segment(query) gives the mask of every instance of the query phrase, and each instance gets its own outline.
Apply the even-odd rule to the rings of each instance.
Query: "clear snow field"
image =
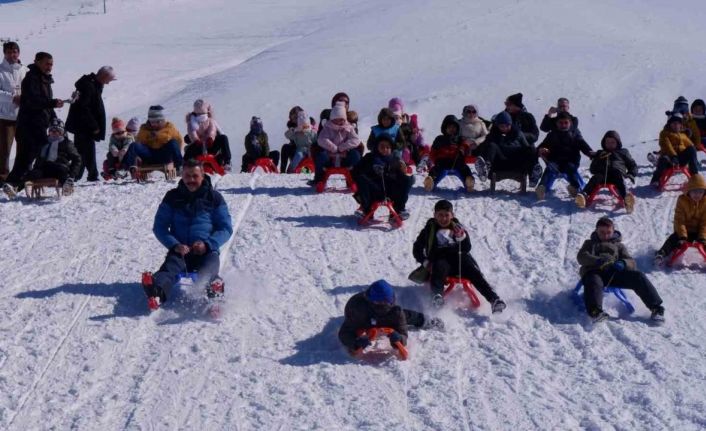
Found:
[[[408,206],[412,215],[401,230],[358,229],[352,216],[355,204],[347,193],[313,194],[302,176],[232,174],[214,181],[229,205],[237,231],[221,255],[228,299],[222,322],[208,321],[189,303],[172,303],[150,317],[139,283],[140,271],[157,269],[165,253],[150,231],[154,212],[171,183],[78,185],[76,195],[57,201],[0,200],[0,275],[0,429],[113,430],[127,429],[260,430],[320,429],[559,430],[693,430],[706,428],[706,272],[692,268],[667,272],[651,269],[651,255],[669,233],[677,192],[655,193],[647,186],[652,169],[644,159],[665,120],[664,112],[678,95],[706,98],[703,50],[705,10],[701,1],[599,0],[591,2],[546,0],[506,1],[374,1],[108,0],[106,16],[99,0],[28,0],[0,5],[0,37],[19,38],[25,64],[41,49],[55,55],[55,95],[66,98],[80,75],[112,63],[120,79],[104,89],[107,115],[146,117],[147,106],[160,102],[179,129],[194,99],[202,97],[214,103],[217,119],[230,138],[237,168],[250,116],[261,115],[273,147],[281,146],[288,109],[298,103],[316,118],[337,91],[347,91],[359,116],[363,138],[380,110],[393,95],[405,99],[407,112],[417,112],[431,142],[444,115],[474,102],[486,118],[501,110],[505,96],[520,91],[538,121],[560,95],[570,98],[585,137],[595,149],[604,131],[616,128],[642,168],[636,184],[637,208],[631,216],[609,205],[577,212],[560,181],[556,197],[537,203],[532,193],[518,197],[511,182],[492,198],[483,186],[470,196],[447,189],[426,195],[419,176]],[[410,246],[440,196],[453,200],[459,219],[471,228],[474,257],[509,306],[504,314],[491,317],[486,303],[476,312],[448,305],[440,314],[447,322],[447,332],[415,332],[409,338],[410,360],[368,363],[352,360],[340,349],[336,336],[346,299],[380,277],[393,282],[404,305],[424,307],[427,292],[405,280],[414,265]],[[575,254],[602,214],[613,215],[628,247],[664,298],[668,321],[662,328],[648,324],[648,310],[629,292],[637,313],[593,329],[569,298],[578,277]],[[617,315],[621,309],[610,299],[607,309]],[[107,146],[99,145],[100,162]]]

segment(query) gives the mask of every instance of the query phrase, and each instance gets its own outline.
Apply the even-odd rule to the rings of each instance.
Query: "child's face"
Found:
[[[605,139],[604,145],[607,151],[614,151],[616,150],[618,145],[617,140],[611,137],[609,137]]]
[[[695,115],[704,115],[704,107],[699,105],[696,105],[692,110],[692,114]]]
[[[381,141],[378,145],[378,152],[383,156],[389,156],[392,152],[391,146],[389,142],[385,141]]]
[[[681,122],[677,121],[673,121],[669,123],[669,127],[672,132],[681,132],[683,127]]]
[[[510,132],[512,127],[510,124],[498,124],[497,126],[500,132],[504,135]]]
[[[331,120],[332,123],[338,126],[343,126],[346,122],[346,120],[342,118],[338,118]]]
[[[443,228],[449,227],[454,216],[452,211],[443,210],[439,210],[434,212],[434,217],[437,223]]]
[[[703,199],[706,194],[706,190],[702,189],[695,189],[697,190],[692,190],[687,193],[690,198],[695,202],[699,202],[702,198]]]
[[[392,126],[392,119],[388,117],[383,117],[381,120],[381,126],[384,128],[388,128]]]
[[[446,126],[445,131],[447,136],[454,136],[458,134],[458,128],[455,124],[451,123]]]
[[[601,241],[606,241],[611,240],[614,234],[614,228],[611,226],[599,226],[596,228],[596,232],[598,236]]]
[[[50,129],[48,132],[48,137],[53,138],[61,138],[63,135],[59,130],[55,129]]]

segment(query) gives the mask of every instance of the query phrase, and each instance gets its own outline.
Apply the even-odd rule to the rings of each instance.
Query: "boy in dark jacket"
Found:
[[[245,136],[244,143],[246,151],[242,158],[242,163],[241,172],[248,172],[250,166],[259,158],[269,157],[273,162],[276,167],[279,163],[279,159],[280,155],[278,151],[270,151],[267,134],[264,130],[262,121],[259,117],[253,116],[250,123],[250,132]]]
[[[593,158],[594,152],[578,132],[571,130],[572,123],[570,114],[563,112],[556,117],[556,129],[548,134],[538,148],[539,156],[543,158],[547,165],[536,191],[538,199],[543,200],[546,193],[551,191],[554,182],[560,174],[566,174],[568,178],[570,195],[575,196],[581,188],[583,182],[578,171],[581,153]]]
[[[356,215],[363,217],[370,211],[373,202],[389,198],[392,202],[395,210],[403,220],[409,218],[409,214],[405,208],[409,193],[415,178],[406,174],[406,164],[392,155],[393,138],[386,134],[382,134],[376,138],[376,145],[372,152],[366,154],[352,170],[352,176],[358,187],[356,198],[361,205],[361,215],[357,210]]]
[[[440,175],[442,171],[452,169],[458,171],[466,189],[469,192],[473,191],[475,182],[472,172],[465,162],[465,155],[469,148],[468,144],[460,135],[460,127],[457,118],[453,115],[447,115],[442,122],[441,127],[441,135],[437,136],[432,144],[430,157],[434,165],[429,172],[429,174],[424,181],[424,187],[426,191],[431,191],[434,187],[434,179]]]
[[[477,263],[470,253],[471,249],[471,242],[465,229],[454,216],[452,203],[446,200],[440,200],[434,206],[434,217],[429,219],[414,243],[413,252],[415,260],[431,271],[432,304],[441,307],[444,302],[442,295],[446,278],[450,276],[456,276],[468,279],[491,305],[493,313],[501,312],[507,307],[484,277]]]
[[[395,331],[388,338],[393,346],[398,341],[406,346],[409,326],[423,329],[434,328],[443,330],[444,325],[440,318],[431,318],[421,313],[411,310],[403,309],[395,303],[395,296],[392,286],[384,280],[378,280],[370,285],[366,290],[355,295],[348,300],[345,307],[345,319],[338,333],[339,339],[348,350],[352,354],[371,345],[371,340],[365,335],[358,335],[358,330],[366,330],[376,327],[386,327],[391,328]]]
[[[603,291],[604,287],[611,286],[633,290],[651,311],[651,318],[656,321],[664,321],[664,309],[661,298],[654,287],[644,274],[636,269],[636,263],[622,243],[620,231],[615,231],[613,221],[605,216],[598,220],[596,227],[589,240],[585,241],[578,253],[577,258],[578,262],[581,266],[580,270],[581,280],[584,286],[584,300],[587,312],[595,323],[611,317],[602,310]]]
[[[633,183],[638,172],[636,163],[632,157],[628,149],[623,148],[619,134],[615,131],[611,130],[606,133],[601,141],[602,150],[597,152],[590,166],[590,171],[593,175],[582,191],[577,194],[575,201],[578,207],[583,208],[586,206],[586,199],[600,184],[611,184],[615,186],[621,198],[623,198],[627,212],[631,213],[634,207],[635,202],[635,198],[633,194],[627,192],[625,184],[624,178],[629,178]]]
[[[47,131],[47,142],[41,149],[32,169],[24,176],[25,186],[28,190],[32,188],[32,182],[44,178],[53,178],[57,179],[62,187],[62,193],[65,195],[72,195],[74,178],[78,172],[81,166],[81,158],[73,143],[65,136],[64,123],[59,119],[54,117]]]

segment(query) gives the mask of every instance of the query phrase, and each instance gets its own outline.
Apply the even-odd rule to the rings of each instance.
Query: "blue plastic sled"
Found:
[[[625,307],[628,313],[628,314],[632,314],[635,310],[634,306],[630,302],[621,288],[612,286],[604,287],[604,294],[614,294],[617,298]],[[580,308],[585,309],[582,293],[583,284],[580,279],[573,291],[574,297],[574,301]]]

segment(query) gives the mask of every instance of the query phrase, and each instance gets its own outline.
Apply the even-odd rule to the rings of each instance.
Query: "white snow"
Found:
[[[677,5],[656,0],[594,1],[376,1],[108,0],[106,16],[99,0],[28,0],[0,5],[0,37],[18,38],[26,64],[39,49],[55,55],[55,94],[65,98],[80,75],[112,63],[120,78],[103,91],[109,117],[146,116],[147,106],[160,102],[183,132],[183,117],[198,96],[213,102],[218,120],[230,138],[237,167],[250,115],[261,115],[273,147],[281,146],[288,108],[298,103],[316,118],[335,92],[347,91],[360,118],[363,138],[389,97],[402,96],[409,112],[419,113],[428,140],[434,139],[443,116],[475,102],[487,118],[501,109],[505,96],[520,91],[538,121],[559,96],[569,97],[584,134],[595,149],[605,130],[617,129],[641,166],[636,188],[637,208],[630,217],[608,205],[577,212],[560,181],[557,196],[543,202],[511,192],[463,194],[448,190],[425,194],[419,177],[408,206],[413,215],[401,230],[358,229],[351,215],[356,206],[348,193],[313,194],[302,175],[231,174],[216,181],[229,205],[237,231],[221,258],[228,298],[222,322],[206,320],[189,301],[173,303],[150,317],[139,283],[140,271],[157,269],[165,253],[150,231],[158,202],[173,182],[78,184],[76,195],[57,201],[0,200],[0,274],[0,429],[445,429],[593,429],[704,429],[706,425],[705,276],[702,268],[665,271],[651,269],[651,255],[669,233],[677,192],[658,194],[647,188],[651,168],[644,159],[664,121],[664,114],[677,96],[706,97],[700,46],[706,14],[701,1],[683,0]],[[395,284],[403,305],[425,307],[426,292],[405,279],[414,266],[410,247],[439,196],[453,200],[458,217],[472,229],[473,255],[509,307],[503,314],[490,317],[487,302],[477,312],[449,306],[439,314],[447,321],[447,332],[414,332],[409,339],[410,360],[369,363],[349,359],[335,337],[347,298],[380,277]],[[614,215],[625,242],[664,298],[668,322],[660,328],[648,324],[649,312],[630,291],[636,314],[593,328],[569,297],[577,279],[576,252],[601,214]],[[619,303],[607,299],[608,310],[618,315]]]

